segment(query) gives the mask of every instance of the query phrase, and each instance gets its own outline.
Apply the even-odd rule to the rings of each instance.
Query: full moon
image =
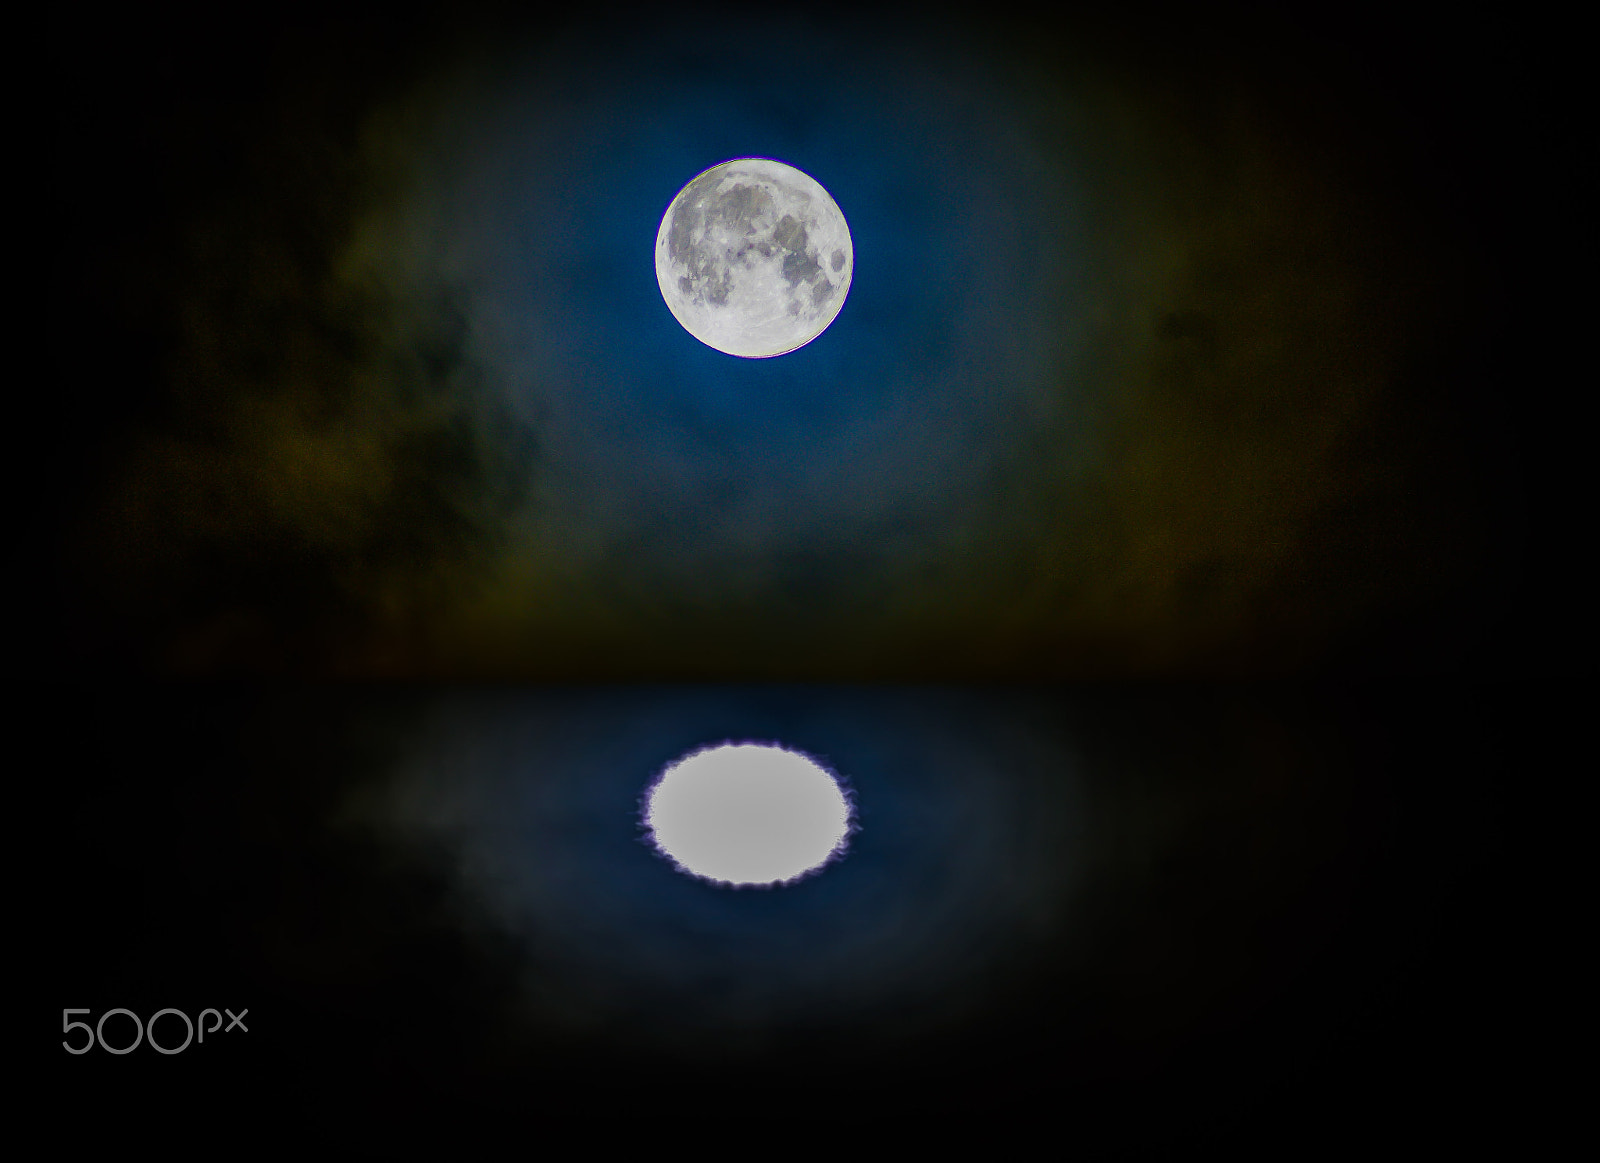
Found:
[[[700,878],[735,885],[767,885],[790,881],[820,867],[842,850],[851,828],[851,806],[832,775],[807,756],[770,744],[726,744],[692,753],[668,767],[648,794],[643,820],[659,850],[682,870]]]
[[[812,177],[782,162],[742,157],[713,166],[690,181],[670,203],[659,226],[655,255],[658,284],[669,309],[690,335],[721,352],[745,358],[766,358],[790,353],[813,340],[834,321],[849,291],[853,269],[853,245],[845,218],[829,193]]]

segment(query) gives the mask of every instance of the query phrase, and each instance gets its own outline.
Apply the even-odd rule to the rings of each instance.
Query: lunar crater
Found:
[[[737,159],[710,169],[686,185],[668,208],[658,233],[656,262],[659,286],[669,309],[690,334],[718,350],[751,359],[787,353],[811,341],[834,320],[848,292],[854,258],[848,227],[834,200],[811,177],[783,163],[765,159]]]

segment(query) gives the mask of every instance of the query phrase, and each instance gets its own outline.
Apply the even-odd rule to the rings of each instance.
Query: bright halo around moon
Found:
[[[745,358],[766,358],[786,354],[812,341],[832,323],[846,299],[853,271],[853,245],[845,218],[829,193],[810,176],[777,160],[744,158],[723,162],[692,179],[669,204],[658,231],[654,258],[659,287],[669,310],[692,336],[721,352]]]
[[[656,847],[681,870],[702,879],[734,885],[771,885],[794,880],[818,869],[842,852],[852,828],[850,802],[834,776],[809,757],[772,744],[725,744],[692,753],[668,767],[645,796],[643,820]]]

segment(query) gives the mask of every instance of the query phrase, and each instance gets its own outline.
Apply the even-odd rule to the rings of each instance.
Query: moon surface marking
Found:
[[[834,321],[847,296],[853,272],[853,247],[848,225],[836,202],[820,184],[798,169],[770,159],[744,158],[726,161],[699,174],[682,189],[668,207],[658,230],[655,257],[658,284],[669,310],[692,336],[721,352],[745,358],[767,358],[788,353],[812,341]]]

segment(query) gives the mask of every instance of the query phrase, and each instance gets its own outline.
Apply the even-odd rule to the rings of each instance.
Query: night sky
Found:
[[[59,1087],[125,1113],[164,1100],[311,1135],[404,1140],[422,1125],[471,1144],[484,1128],[736,1124],[894,1131],[908,1145],[940,1119],[997,1134],[1046,1127],[1063,1150],[1165,1154],[1206,1144],[1358,1144],[1382,1125],[1409,1141],[1454,1125],[1498,1071],[1512,1024],[1485,994],[1494,958],[1465,951],[1505,919],[1505,772],[1528,758],[1529,680],[1593,668],[1569,615],[1538,428],[1574,310],[1549,274],[1579,215],[1574,162],[1548,113],[1555,86],[1522,26],[1372,15],[1132,8],[1043,19],[983,9],[573,11],[444,6],[128,14],[52,32],[55,137],[48,175],[47,456],[32,486],[43,522],[36,721],[56,743],[50,880],[60,899],[39,1039]],[[848,301],[822,337],[783,358],[741,361],[693,340],[660,301],[651,251],[665,206],[696,173],[741,155],[779,158],[820,180],[849,219],[857,263]],[[784,890],[719,889],[679,875],[640,841],[637,796],[666,762],[722,740],[780,742],[822,757],[852,785],[861,827],[845,860]],[[55,1007],[203,1008],[249,1006],[251,1029],[167,1056],[58,1052]]]

